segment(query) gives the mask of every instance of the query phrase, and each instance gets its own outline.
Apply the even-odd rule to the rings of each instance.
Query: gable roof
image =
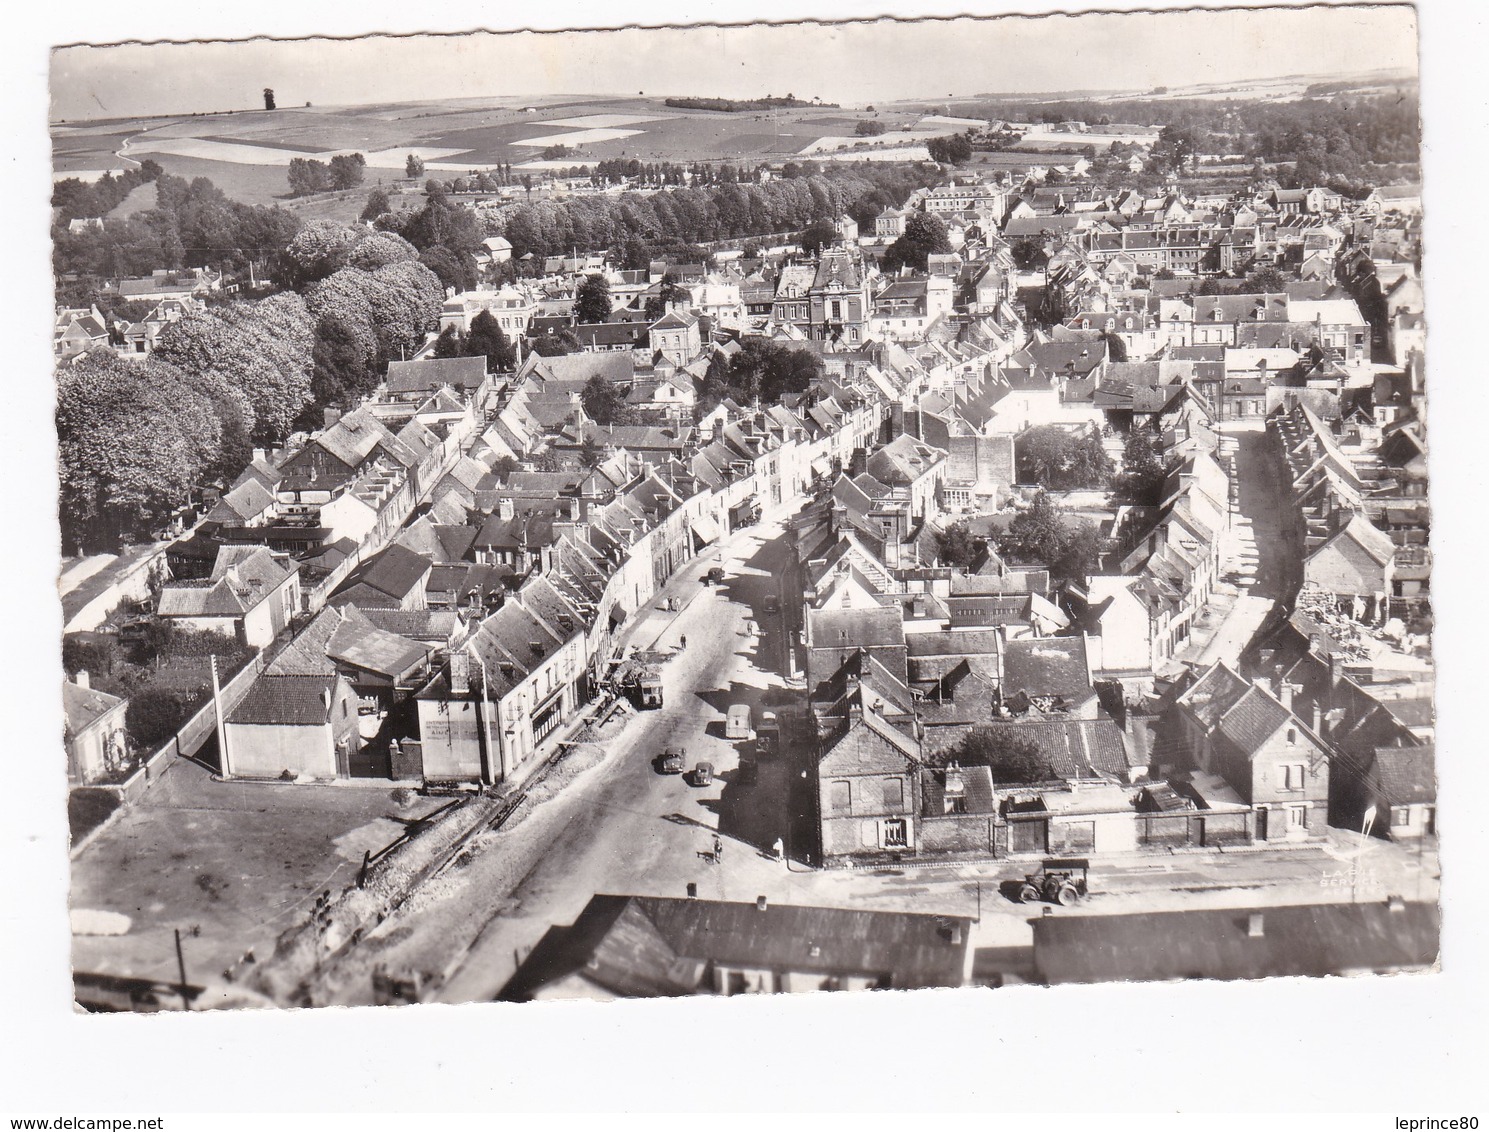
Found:
[[[1388,805],[1430,804],[1436,801],[1435,744],[1428,743],[1418,746],[1399,746],[1380,747],[1375,750],[1374,761],[1382,792]]]

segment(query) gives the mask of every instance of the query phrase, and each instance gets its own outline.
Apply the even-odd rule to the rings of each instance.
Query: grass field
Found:
[[[661,98],[556,96],[539,99],[478,99],[206,114],[198,116],[57,124],[53,129],[56,171],[113,170],[149,156],[174,175],[209,178],[229,196],[247,203],[285,206],[307,219],[356,220],[373,186],[398,180],[406,153],[419,152],[430,175],[448,177],[503,162],[525,170],[564,168],[622,157],[648,162],[728,161],[749,164],[785,161],[808,153],[816,160],[914,161],[927,159],[925,139],[966,127],[972,120],[921,114],[900,106],[881,115],[811,106],[759,112],[696,111],[668,107]],[[326,161],[335,152],[362,151],[369,161],[365,185],[349,193],[293,202],[288,196],[287,165],[294,156],[313,156]],[[886,126],[886,134],[860,140],[854,133],[857,123],[872,117]],[[1027,165],[1032,155],[1005,154],[980,163],[997,167]],[[539,150],[550,145],[567,145],[571,152],[557,162],[541,160]],[[125,160],[115,156],[128,143]]]
[[[872,115],[810,107],[743,113],[679,110],[654,97],[606,98],[562,96],[537,100],[463,100],[354,107],[292,108],[143,119],[59,123],[53,126],[54,169],[65,172],[106,170],[150,157],[172,174],[209,177],[230,196],[254,203],[272,203],[286,194],[285,169],[292,156],[314,156],[324,160],[336,152],[357,151],[369,155],[369,166],[392,174],[408,151],[422,152],[431,171],[447,173],[504,162],[532,166],[538,148],[562,144],[574,150],[568,164],[591,164],[607,158],[627,157],[645,161],[778,161],[807,150],[824,137],[852,136],[856,122]],[[915,121],[908,114],[884,120],[891,127],[909,126]]]

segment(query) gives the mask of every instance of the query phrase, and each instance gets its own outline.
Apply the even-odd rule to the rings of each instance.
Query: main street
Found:
[[[766,595],[778,595],[789,557],[782,511],[733,536],[673,579],[630,635],[629,645],[663,653],[664,707],[616,717],[549,774],[502,830],[485,835],[331,971],[323,989],[334,1001],[367,1001],[372,967],[418,972],[443,984],[439,997],[450,1002],[492,997],[511,976],[518,952],[531,947],[551,925],[569,923],[597,891],[684,896],[691,882],[703,898],[753,899],[757,874],[786,873],[770,849],[777,838],[789,839],[791,801],[800,802],[800,779],[780,756],[761,758],[755,783],[740,781],[740,760],[754,745],[725,739],[724,719],[731,704],[749,705],[756,724],[765,710],[787,716],[799,703],[786,681],[788,641],[781,613],[766,614]],[[713,783],[697,787],[686,777],[658,773],[656,758],[670,746],[685,747],[688,768],[705,761],[714,767]],[[721,565],[727,578],[720,586],[706,586],[701,577],[713,565]],[[723,844],[722,863],[712,856],[715,836]],[[665,610],[669,597],[677,600],[679,613]]]
[[[973,945],[990,949],[1027,947],[1034,909],[1008,899],[1006,885],[1033,865],[1018,861],[945,862],[878,870],[812,870],[803,863],[810,830],[804,793],[807,749],[799,740],[759,760],[757,781],[741,782],[739,762],[751,744],[726,740],[723,719],[733,703],[800,722],[801,697],[786,681],[787,638],[779,615],[765,613],[766,596],[779,593],[789,555],[779,515],[736,535],[674,578],[632,633],[630,643],[666,654],[663,709],[618,715],[555,768],[502,829],[483,836],[322,976],[322,1001],[370,1002],[373,970],[421,974],[428,995],[445,1002],[485,1001],[498,993],[523,957],[552,926],[570,924],[596,892],[684,897],[692,884],[702,898],[868,907],[979,916]],[[1150,854],[1098,860],[1092,872],[1093,897],[1080,912],[1093,914],[1382,898],[1391,892],[1431,901],[1438,894],[1435,846],[1419,851],[1337,832],[1325,846],[1255,852]],[[714,782],[704,788],[656,770],[655,759],[668,745],[685,747],[688,767],[705,760],[714,766]],[[728,576],[722,587],[705,586],[700,576],[717,563]],[[785,840],[791,860],[778,859],[771,848],[778,837]],[[723,845],[722,861],[712,857],[715,836]],[[751,619],[760,625],[759,637],[746,633]],[[664,608],[675,597],[680,611]]]

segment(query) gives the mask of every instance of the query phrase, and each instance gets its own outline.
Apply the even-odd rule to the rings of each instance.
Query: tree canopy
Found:
[[[957,745],[945,752],[945,759],[966,766],[985,766],[989,768],[996,785],[1025,785],[1048,781],[1057,777],[1048,759],[1031,739],[1019,734],[1008,724],[991,723],[975,727],[966,733]]]
[[[1109,484],[1113,472],[1112,461],[1105,451],[1099,434],[1090,429],[1077,431],[1054,425],[1030,428],[1017,437],[1015,444],[1017,470],[1020,483],[1035,483],[1052,490],[1099,489]]]
[[[1026,562],[1046,565],[1056,579],[1082,580],[1095,570],[1100,563],[1101,539],[1096,527],[1087,520],[1072,526],[1046,493],[1041,491],[1010,523],[998,538],[998,550],[1006,557]]]
[[[741,349],[726,363],[717,358],[711,365],[699,398],[700,408],[707,409],[727,396],[748,405],[758,400],[761,405],[778,404],[783,394],[806,391],[824,372],[822,360],[815,353],[757,337],[748,337],[740,341]]]
[[[965,569],[971,565],[983,551],[986,541],[971,534],[968,525],[964,522],[956,522],[934,533],[939,560],[946,565]]]
[[[909,267],[917,271],[926,271],[929,255],[950,253],[952,249],[944,222],[934,214],[915,211],[907,218],[904,233],[886,249],[881,266],[886,273],[896,272],[902,267]]]
[[[609,321],[612,311],[609,282],[604,275],[589,275],[580,284],[575,294],[574,311],[576,320],[583,324],[601,323]]]
[[[594,374],[587,381],[581,393],[581,401],[586,414],[597,424],[607,426],[624,422],[627,408],[625,399],[618,389],[601,374]]]

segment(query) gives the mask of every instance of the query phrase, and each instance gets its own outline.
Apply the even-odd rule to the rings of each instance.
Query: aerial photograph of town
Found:
[[[1012,19],[673,28],[534,34],[56,47],[51,57],[51,256],[64,738],[48,757],[66,782],[72,999],[90,1015],[983,987],[987,1001],[1062,985],[1440,972],[1435,680],[1416,12],[1409,6],[1281,8]]]

